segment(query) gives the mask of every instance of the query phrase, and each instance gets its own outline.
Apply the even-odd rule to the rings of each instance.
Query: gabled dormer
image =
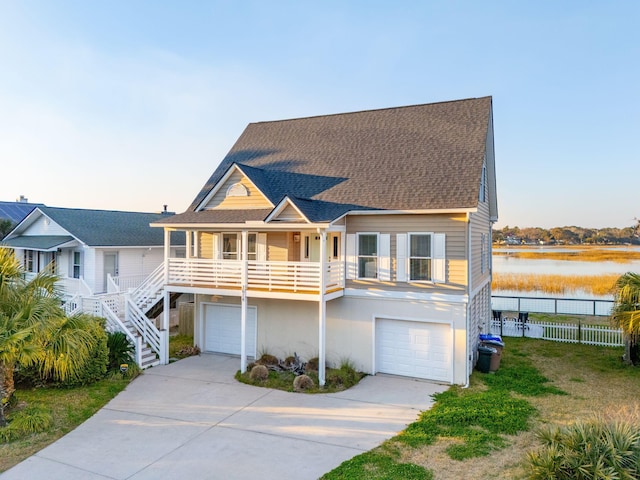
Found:
[[[263,209],[272,208],[275,206],[243,170],[238,164],[232,164],[225,174],[198,206],[197,211],[210,210],[217,209],[221,210],[256,209]]]

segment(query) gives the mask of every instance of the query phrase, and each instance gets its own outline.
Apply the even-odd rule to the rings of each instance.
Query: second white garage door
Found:
[[[452,376],[451,366],[452,352],[451,326],[447,324],[409,321],[392,319],[376,319],[376,372],[413,377],[445,382],[451,382]]]
[[[234,305],[226,305],[206,304],[204,307],[204,351],[209,352],[233,354],[239,355],[241,348],[240,340],[241,336],[241,307]],[[246,352],[247,356],[256,357],[256,307],[248,307],[247,311],[246,330]]]

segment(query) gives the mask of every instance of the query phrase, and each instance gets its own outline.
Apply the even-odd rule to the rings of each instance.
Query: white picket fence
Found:
[[[530,320],[524,323],[515,318],[504,318],[500,321],[496,319],[491,321],[490,333],[507,337],[518,337],[537,338],[547,340],[570,343],[580,343],[592,345],[615,347],[624,345],[622,330],[606,326],[582,324],[555,323]]]

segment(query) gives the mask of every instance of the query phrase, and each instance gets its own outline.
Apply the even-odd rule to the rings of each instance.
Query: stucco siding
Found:
[[[328,302],[326,312],[326,359],[331,366],[338,366],[344,360],[350,360],[358,370],[371,374],[375,373],[375,318],[386,318],[438,323],[450,326],[454,349],[453,356],[453,383],[466,384],[466,358],[467,352],[466,317],[466,303],[366,299],[351,297],[343,297]],[[272,299],[248,299],[248,305],[257,307],[257,354],[268,353],[281,358],[296,353],[305,361],[318,356],[318,303],[313,301],[292,301]],[[202,322],[200,305],[204,302],[241,305],[238,297],[219,297],[207,295],[197,295],[196,302],[195,343],[202,346]]]

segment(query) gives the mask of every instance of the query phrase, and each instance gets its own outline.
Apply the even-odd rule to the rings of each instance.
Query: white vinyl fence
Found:
[[[496,311],[527,312],[558,314],[600,316],[609,316],[614,303],[613,300],[595,299],[579,299],[565,298],[543,297],[519,297],[513,296],[493,295],[491,299],[492,309]]]
[[[495,319],[491,321],[490,334],[508,337],[520,337],[535,338],[570,343],[580,343],[592,345],[615,347],[624,345],[623,333],[620,329],[597,325],[586,325],[581,322],[577,324],[567,324],[536,321],[531,320],[523,322],[515,318],[504,318],[500,320]]]

